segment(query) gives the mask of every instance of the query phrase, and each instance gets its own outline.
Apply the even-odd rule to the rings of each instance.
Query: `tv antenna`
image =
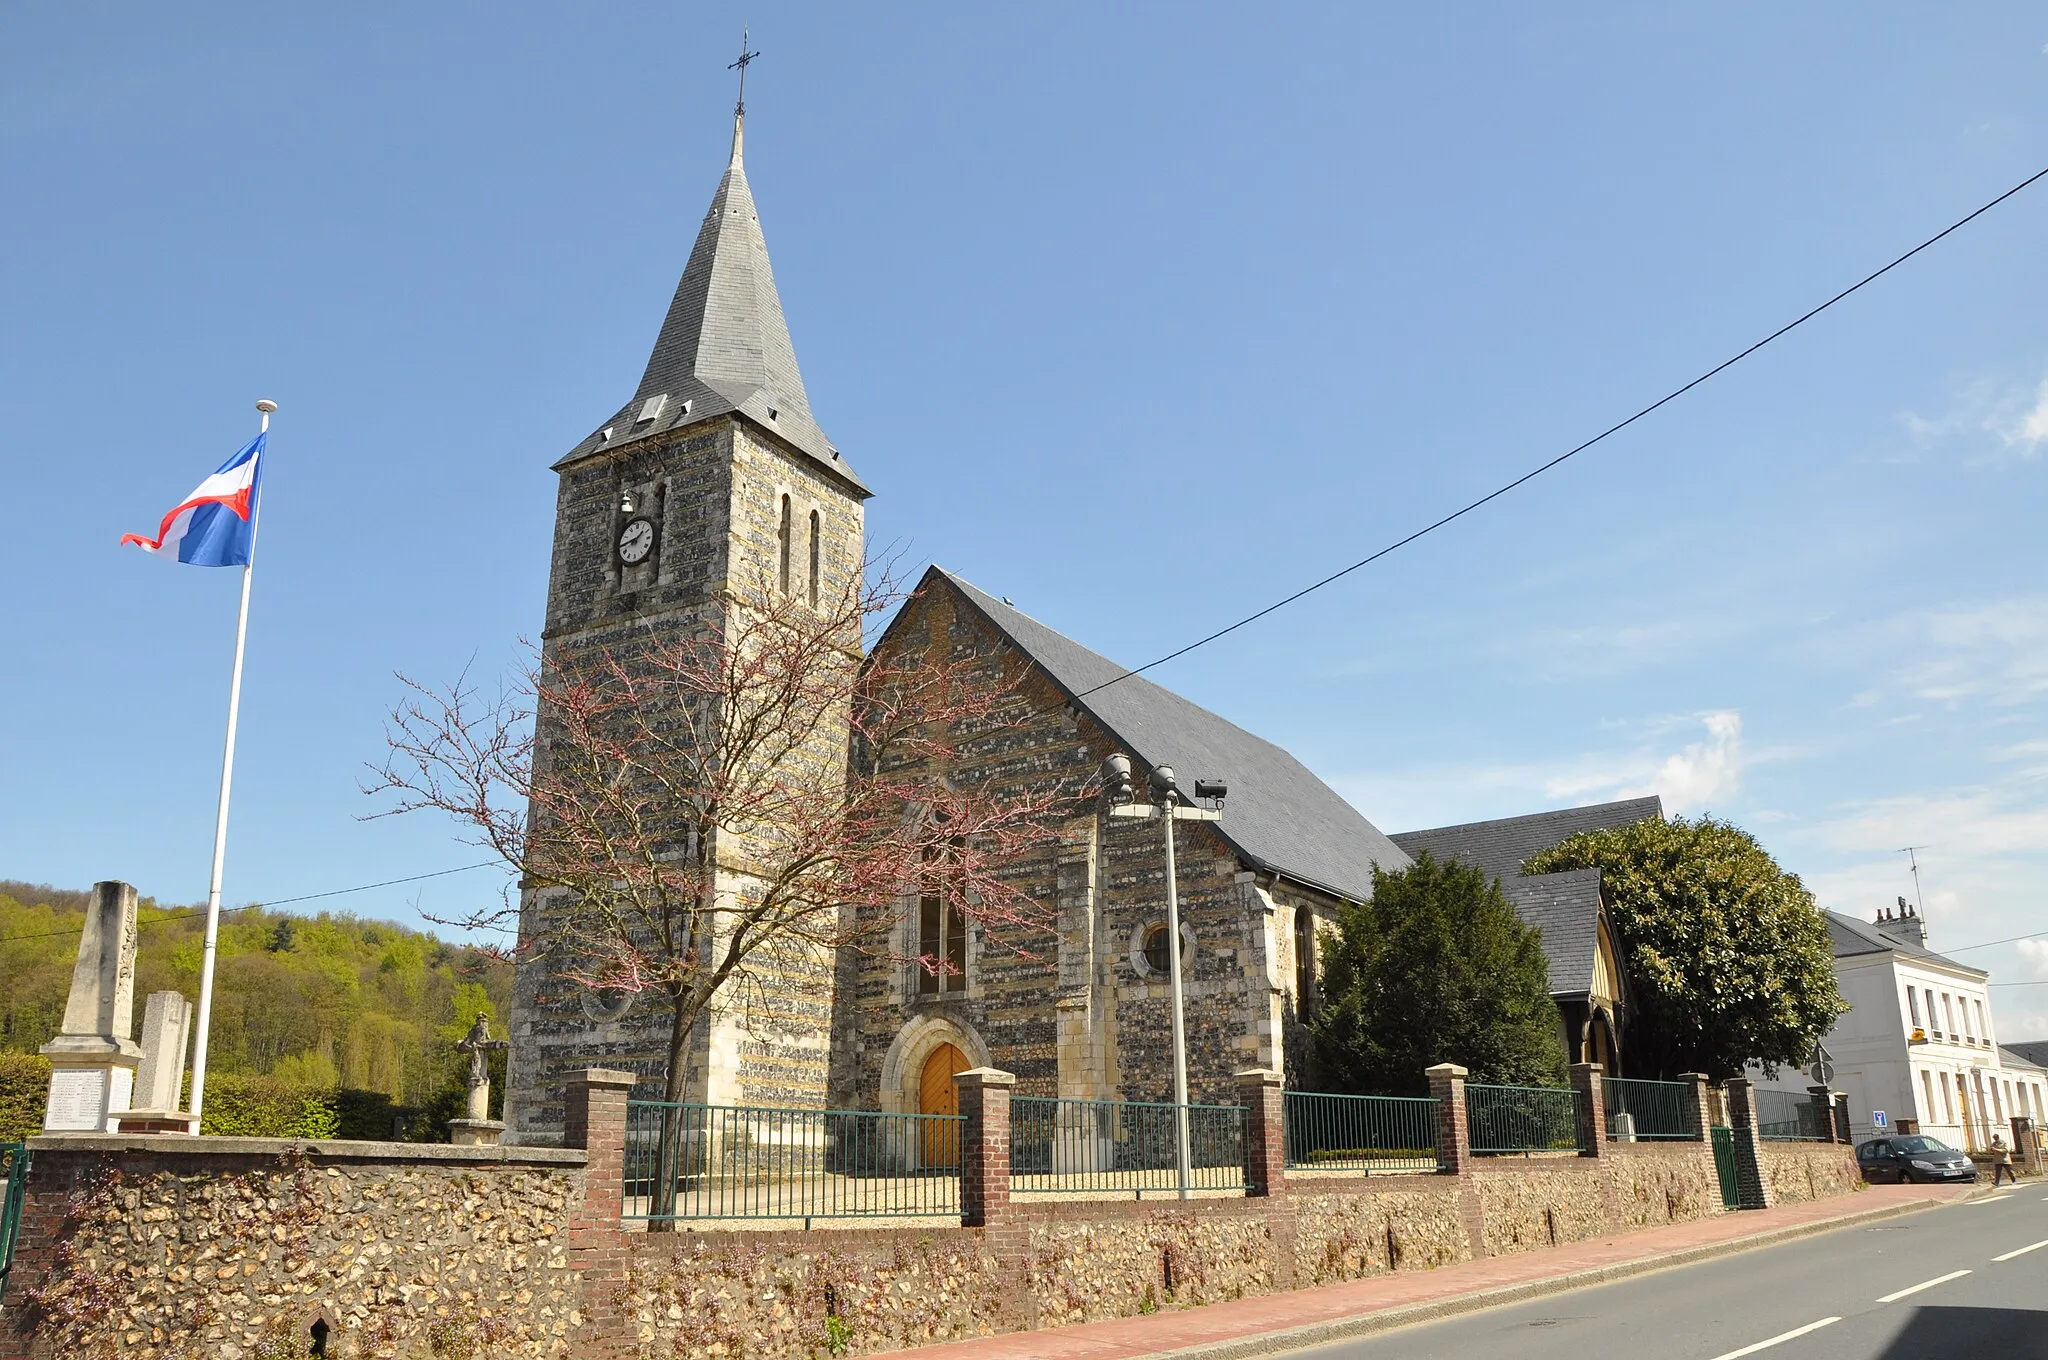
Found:
[[[1897,853],[1906,853],[1909,857],[1909,864],[1915,887],[1915,907],[1921,919],[1923,936],[1926,931],[1926,916],[1916,853],[1918,849],[1932,848],[1926,845],[1910,845],[1899,849]]]

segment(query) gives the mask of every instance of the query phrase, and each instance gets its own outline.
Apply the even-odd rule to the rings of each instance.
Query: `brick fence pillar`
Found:
[[[1817,1121],[1820,1126],[1820,1141],[1830,1143],[1847,1140],[1838,1137],[1836,1113],[1837,1105],[1835,1094],[1827,1085],[1816,1085],[1808,1088],[1809,1097],[1822,1113],[1822,1117]]]
[[[1014,1074],[991,1068],[973,1068],[956,1074],[955,1080],[963,1120],[960,1155],[960,1208],[963,1227],[991,1227],[1001,1223],[1009,1213],[1011,1165],[1011,1098],[1016,1079]]]
[[[1286,1194],[1284,1100],[1282,1073],[1268,1069],[1245,1069],[1234,1074],[1239,1102],[1245,1108],[1243,1140],[1243,1171],[1247,1197],[1266,1197]]]
[[[1437,1102],[1437,1161],[1439,1174],[1463,1175],[1470,1170],[1472,1158],[1470,1148],[1468,1114],[1464,1090],[1468,1069],[1455,1064],[1443,1063],[1426,1069],[1430,1093]]]
[[[2042,1174],[2043,1160],[2033,1120],[2028,1116],[2016,1115],[2011,1117],[2012,1146],[2016,1163],[2021,1171],[2030,1176]]]
[[[1692,1136],[1702,1141],[1710,1141],[1710,1129],[1715,1121],[1710,1091],[1709,1079],[1704,1073],[1680,1073],[1678,1081],[1691,1084],[1690,1106],[1694,1131]]]
[[[1761,1150],[1756,1118],[1753,1086],[1749,1078],[1737,1077],[1728,1079],[1723,1086],[1733,1138],[1737,1174],[1739,1207],[1743,1209],[1760,1209],[1770,1207],[1772,1199],[1770,1188],[1761,1171]]]
[[[570,1074],[566,1089],[564,1145],[583,1149],[587,1152],[585,1202],[589,1216],[617,1220],[623,1212],[624,1160],[628,1094],[638,1079],[633,1073],[611,1069],[589,1068]]]
[[[1607,1135],[1602,1065],[1597,1063],[1574,1063],[1569,1068],[1570,1083],[1575,1095],[1579,1152],[1582,1157],[1603,1157]]]

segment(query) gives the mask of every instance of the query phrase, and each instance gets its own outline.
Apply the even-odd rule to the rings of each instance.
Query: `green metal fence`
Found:
[[[1433,1098],[1408,1098],[1288,1091],[1283,1096],[1286,1165],[1291,1169],[1394,1170],[1430,1171],[1436,1167],[1438,1101]]]
[[[1603,1077],[1602,1083],[1608,1137],[1623,1138],[1632,1130],[1633,1138],[1649,1140],[1701,1140],[1696,1092],[1692,1083]]]
[[[1011,1101],[1011,1194],[1065,1193],[1143,1197],[1178,1192],[1177,1108],[1174,1104],[1017,1097]],[[1243,1190],[1244,1107],[1186,1105],[1189,1128],[1191,1189],[1207,1191]]]
[[[1465,1088],[1470,1150],[1477,1155],[1578,1149],[1577,1094],[1574,1090],[1495,1085],[1467,1084]]]
[[[1823,1141],[1828,1137],[1832,1124],[1832,1113],[1828,1103],[1796,1092],[1773,1089],[1751,1088],[1759,1139],[1782,1141]]]
[[[963,1118],[955,1116],[628,1101],[624,1175],[625,1219],[808,1219],[825,1217],[952,1216],[959,1214],[959,1164]]]
[[[4,1178],[4,1195],[0,1195],[0,1301],[4,1299],[11,1270],[23,1206],[30,1163],[30,1153],[24,1143],[0,1143],[0,1178]]]

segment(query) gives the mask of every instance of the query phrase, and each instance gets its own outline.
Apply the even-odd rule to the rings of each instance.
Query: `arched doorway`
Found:
[[[921,1070],[919,1096],[919,1114],[952,1116],[959,1114],[958,1091],[953,1077],[972,1066],[965,1054],[953,1044],[942,1041],[926,1057]],[[921,1163],[927,1168],[954,1168],[959,1164],[958,1125],[932,1119],[922,1125]]]

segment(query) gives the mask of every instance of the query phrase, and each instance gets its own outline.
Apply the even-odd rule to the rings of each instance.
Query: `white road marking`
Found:
[[[1962,1269],[1912,1286],[1881,1297],[1875,1301],[1881,1303],[1890,1303],[1924,1290],[1970,1274],[1972,1270]]]
[[[2048,1246],[2048,1238],[1993,1258],[1993,1262],[2003,1262]]]
[[[2011,1193],[1975,1200],[1967,1201],[1964,1207],[1970,1207],[2009,1200],[2016,1197]]]
[[[1713,1360],[1736,1360],[1775,1345],[1800,1337],[1841,1320],[1839,1316],[1824,1318],[1782,1334],[1718,1356]]]

